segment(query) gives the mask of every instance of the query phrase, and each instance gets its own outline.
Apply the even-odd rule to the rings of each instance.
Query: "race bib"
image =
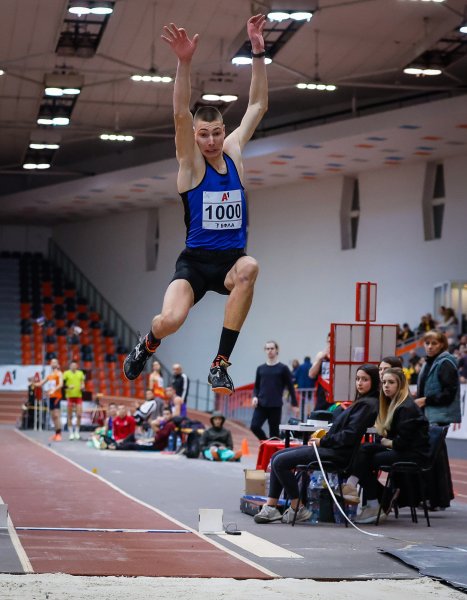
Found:
[[[202,225],[203,229],[217,230],[226,229],[240,229],[242,226],[242,203],[241,190],[238,189],[229,191],[203,191],[203,218]]]

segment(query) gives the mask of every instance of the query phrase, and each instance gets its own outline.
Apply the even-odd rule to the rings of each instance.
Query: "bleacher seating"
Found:
[[[100,393],[106,395],[144,398],[145,382],[142,377],[131,383],[123,377],[122,367],[127,351],[120,343],[113,332],[84,297],[79,295],[73,284],[67,280],[61,270],[52,264],[39,253],[31,254],[26,253],[18,257],[20,262],[21,340],[22,360],[23,364],[41,364],[57,357],[62,369],[66,369],[72,359],[77,360],[80,366],[86,373],[86,390],[93,394]]]

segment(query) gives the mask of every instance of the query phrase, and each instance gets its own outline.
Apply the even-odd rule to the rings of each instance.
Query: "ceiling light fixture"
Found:
[[[59,97],[65,95],[76,95],[80,94],[81,89],[77,88],[66,88],[50,87],[46,87],[45,90],[45,95]]]
[[[247,65],[251,65],[253,60],[251,56],[243,55],[238,55],[234,57],[233,57],[231,61],[231,63],[237,66]],[[264,59],[265,64],[268,65],[272,63],[272,59],[266,56]]]
[[[270,21],[274,21],[281,22],[285,20],[290,19],[298,21],[310,21],[313,15],[310,11],[272,11],[268,13],[267,17]]]
[[[222,102],[229,103],[238,100],[238,96],[237,95],[225,94],[220,95],[218,94],[206,93],[202,95],[202,100],[216,102]]]
[[[37,124],[41,125],[52,126],[68,126],[70,121],[68,117],[39,117],[37,120]]]
[[[29,144],[29,148],[35,150],[56,150],[60,148],[59,144],[36,143],[35,143],[31,143]]]
[[[113,11],[113,2],[107,1],[101,1],[71,0],[68,7],[68,12],[76,15],[79,17],[90,14],[99,15],[110,15]]]
[[[467,23],[464,23],[464,24],[460,26],[459,31],[460,33],[467,34]],[[0,73],[3,74],[3,71]]]
[[[115,133],[104,133],[99,136],[101,140],[108,141],[127,142],[131,142],[134,140],[134,136],[125,134]]]
[[[415,67],[408,67],[403,70],[404,73],[408,75],[413,75],[418,77],[422,76],[437,76],[442,74],[442,70],[438,68],[430,67],[419,67],[413,66]]]
[[[308,90],[329,91],[333,91],[337,90],[337,86],[333,84],[325,84],[319,81],[311,83],[299,83],[295,86],[299,89],[303,90],[308,89]]]
[[[22,168],[30,170],[38,169],[42,170],[50,168],[51,165],[48,163],[24,163]]]
[[[5,71],[1,69],[0,70],[0,76],[5,74]]]
[[[131,76],[131,80],[138,82],[142,82],[165,83],[169,83],[173,81],[173,78],[169,76],[163,76],[151,74],[135,74]]]

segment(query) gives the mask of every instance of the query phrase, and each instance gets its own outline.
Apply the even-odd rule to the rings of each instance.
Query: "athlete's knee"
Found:
[[[254,259],[248,256],[248,260],[243,261],[243,263],[238,267],[237,272],[237,282],[243,285],[249,286],[254,284],[258,275],[259,269],[258,262]]]
[[[183,312],[171,309],[165,311],[153,318],[152,325],[152,331],[157,335],[158,334],[166,336],[177,331],[185,320],[187,315]]]

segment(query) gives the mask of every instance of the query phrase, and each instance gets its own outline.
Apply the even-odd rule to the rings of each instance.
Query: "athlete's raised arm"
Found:
[[[184,28],[179,28],[171,22],[169,26],[164,26],[164,34],[160,37],[169,44],[178,59],[177,71],[174,85],[173,102],[175,129],[175,139],[177,158],[180,165],[191,167],[195,145],[193,127],[193,119],[190,110],[191,84],[190,78],[191,62],[197,46],[199,35],[195,34],[192,39],[189,38]]]
[[[233,131],[226,139],[224,147],[228,153],[232,153],[235,156],[237,152],[241,152],[246,144],[250,139],[268,108],[268,86],[266,68],[264,57],[264,45],[263,31],[266,21],[266,16],[259,14],[250,18],[247,23],[247,29],[252,48],[252,74],[249,95],[249,100],[247,108],[243,118],[238,128]]]

